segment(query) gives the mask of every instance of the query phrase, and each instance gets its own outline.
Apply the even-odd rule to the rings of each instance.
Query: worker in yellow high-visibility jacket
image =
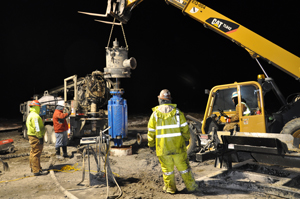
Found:
[[[42,119],[39,115],[40,111],[40,107],[41,105],[38,100],[33,100],[30,104],[30,113],[27,118],[26,121],[27,133],[29,141],[31,148],[29,162],[30,160],[30,167],[35,176],[45,175],[48,174],[48,171],[43,171],[40,162],[40,158],[42,153],[44,142],[45,128]]]
[[[185,142],[189,140],[190,136],[189,127],[186,121],[184,114],[178,109],[176,104],[172,104],[170,91],[166,89],[163,89],[158,97],[159,105],[153,108],[153,112],[148,123],[148,145],[151,150],[155,150],[160,162],[163,174],[164,184],[164,191],[172,194],[176,193],[176,189],[174,169],[174,165],[176,166],[182,177],[186,186],[187,191],[195,191],[198,187],[194,179],[189,163]]]

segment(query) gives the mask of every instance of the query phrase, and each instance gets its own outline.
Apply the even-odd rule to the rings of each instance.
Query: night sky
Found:
[[[183,112],[204,112],[208,96],[204,94],[204,89],[210,89],[215,85],[254,80],[262,72],[255,60],[251,58],[247,52],[230,41],[210,30],[204,28],[202,24],[187,16],[183,15],[179,9],[167,4],[162,0],[144,0],[133,12],[131,20],[124,26],[126,37],[129,47],[129,56],[136,58],[138,65],[132,72],[131,78],[121,80],[121,86],[125,91],[124,97],[127,101],[129,114],[140,113],[151,114],[151,108],[157,105],[157,96],[162,89],[168,88],[171,92],[174,101]],[[105,50],[111,29],[111,25],[95,22],[94,19],[107,20],[113,21],[111,17],[106,19],[89,16],[77,13],[77,11],[104,13],[106,9],[106,0],[79,0],[70,1],[46,0],[42,1],[32,0],[13,0],[0,2],[1,14],[1,97],[2,107],[0,113],[0,118],[22,118],[19,109],[19,104],[30,99],[35,94],[39,94],[46,90],[62,85],[64,78],[77,74],[81,78],[95,70],[103,71],[105,64]],[[199,1],[296,55],[300,56],[299,48],[300,40],[299,16],[296,4],[286,3],[284,1],[260,0],[247,1],[233,0],[220,2],[216,1],[203,0]],[[285,97],[292,93],[299,92],[299,83],[291,77],[265,62],[261,61],[269,76],[275,80]],[[118,39],[121,46],[126,46],[121,29],[118,25],[114,30],[111,40]]]

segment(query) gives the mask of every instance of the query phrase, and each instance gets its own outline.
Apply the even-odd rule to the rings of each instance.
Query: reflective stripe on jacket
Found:
[[[251,111],[249,107],[245,102],[240,102],[244,105],[245,105],[246,108],[244,109],[243,116],[249,116],[251,113]]]
[[[163,104],[153,108],[153,112],[149,120],[148,125],[148,146],[152,147],[156,146],[156,150],[157,156],[179,154],[187,151],[186,150],[185,141],[188,141],[190,137],[189,127],[187,123],[184,114],[180,110],[176,108],[177,104]]]
[[[61,110],[55,109],[55,111],[53,115],[53,121],[54,131],[57,133],[63,132],[68,130],[68,125],[65,118],[70,114],[66,113],[63,113],[63,110]]]
[[[239,107],[241,107],[242,111],[242,116],[246,116],[251,115],[251,113],[250,109],[246,103],[242,102],[241,105],[242,106],[238,106],[237,104],[236,108],[236,112],[235,115],[231,117],[231,122],[239,122],[239,115],[240,111],[241,111]]]
[[[32,106],[34,107],[30,107],[30,113],[28,116],[26,121],[27,133],[30,136],[34,136],[38,138],[43,138],[45,134],[45,130],[43,122],[40,116],[39,117],[40,107],[38,106]]]

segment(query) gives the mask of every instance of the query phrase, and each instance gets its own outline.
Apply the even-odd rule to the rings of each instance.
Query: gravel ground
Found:
[[[0,132],[0,140],[11,138],[14,140],[15,152],[8,154],[1,154],[0,157],[5,157],[9,155],[19,156],[14,158],[2,159],[9,164],[10,171],[4,171],[0,162],[0,198],[58,198],[108,198],[116,198],[118,197],[126,199],[151,198],[174,198],[178,199],[209,198],[268,198],[282,198],[275,195],[254,191],[250,188],[245,188],[243,191],[235,189],[231,186],[220,188],[203,183],[200,179],[208,175],[212,175],[225,171],[214,167],[214,161],[196,162],[191,159],[190,164],[196,180],[200,186],[200,191],[193,193],[187,193],[183,182],[177,170],[175,168],[176,181],[178,193],[173,195],[167,194],[162,191],[163,183],[162,174],[159,162],[155,154],[145,145],[137,145],[136,140],[137,133],[146,133],[147,117],[140,116],[130,118],[129,125],[128,139],[124,140],[124,145],[128,145],[132,146],[132,155],[118,157],[110,156],[106,162],[109,163],[112,174],[108,170],[106,179],[104,164],[105,156],[103,155],[100,162],[100,172],[97,172],[97,166],[94,157],[90,156],[90,176],[88,168],[88,157],[85,158],[85,164],[83,164],[82,149],[75,146],[68,146],[68,152],[71,157],[61,160],[56,159],[54,153],[54,146],[45,144],[43,153],[41,159],[43,168],[46,169],[50,167],[52,170],[48,175],[35,177],[30,172],[28,155],[30,148],[28,141],[22,138],[21,132],[14,130]],[[83,168],[85,176],[83,182]]]

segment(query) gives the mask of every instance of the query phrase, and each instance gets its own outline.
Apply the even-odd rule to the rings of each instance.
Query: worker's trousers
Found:
[[[175,177],[174,170],[174,165],[176,166],[178,171],[179,171],[188,191],[194,191],[198,186],[196,183],[189,165],[189,161],[187,157],[187,153],[185,151],[185,153],[163,156],[158,156],[161,165],[165,187],[164,188],[165,191],[171,193],[175,193],[176,191]]]
[[[30,168],[31,168],[33,173],[37,173],[41,170],[40,159],[41,154],[43,149],[43,144],[40,144],[38,138],[34,136],[28,136],[30,145],[31,147],[29,163],[30,161]]]
[[[55,146],[55,148],[64,147],[62,146],[67,146],[68,136],[68,135],[67,131],[62,131],[64,132],[55,132],[56,141]]]
[[[229,131],[233,130],[236,125],[238,126],[238,122],[231,122],[233,123],[228,123],[224,126],[223,131]]]

